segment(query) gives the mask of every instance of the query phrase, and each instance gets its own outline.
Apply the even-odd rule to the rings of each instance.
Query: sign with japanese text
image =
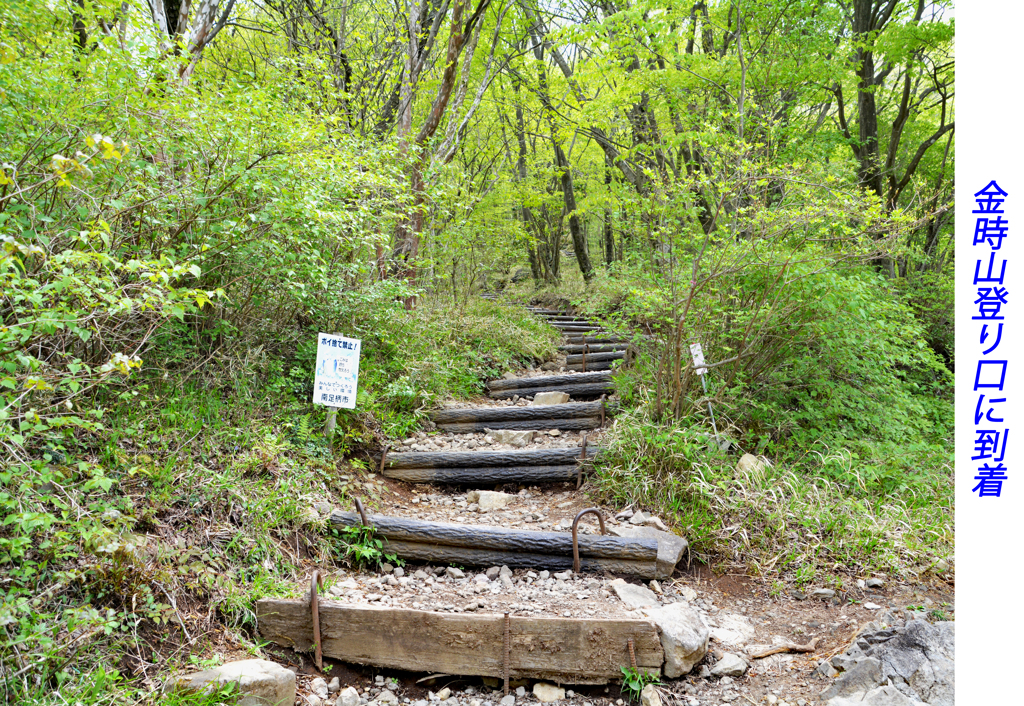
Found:
[[[689,346],[696,374],[701,375],[705,374],[707,370],[705,366],[705,362],[701,345],[698,343],[694,343]]]
[[[319,333],[314,383],[313,403],[334,407],[351,409],[355,407],[360,357],[361,341],[333,334]]]

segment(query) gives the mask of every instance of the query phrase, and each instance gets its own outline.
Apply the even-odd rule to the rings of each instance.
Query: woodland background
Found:
[[[486,378],[553,357],[558,335],[520,309],[479,299],[483,290],[600,316],[637,338],[638,360],[617,376],[623,407],[592,490],[597,499],[655,509],[685,535],[700,560],[760,577],[775,591],[813,581],[838,585],[863,568],[900,576],[952,570],[954,68],[952,3],[897,0],[728,0],[684,3],[505,0],[192,0],[15,2],[0,2],[0,444],[0,668],[8,701],[149,702],[153,680],[200,652],[195,636],[223,631],[251,640],[254,600],[288,591],[302,564],[287,548],[295,537],[323,535],[327,552],[345,553],[323,525],[306,522],[304,495],[314,490],[341,498],[366,479],[365,453],[383,440],[420,428],[431,405],[479,393]],[[333,445],[322,436],[324,410],[310,404],[316,331],[339,332],[365,341],[359,406],[341,414]],[[708,439],[707,399],[735,448],[768,457],[771,465],[745,474]],[[687,346],[697,341],[712,364],[706,396],[690,366]]]

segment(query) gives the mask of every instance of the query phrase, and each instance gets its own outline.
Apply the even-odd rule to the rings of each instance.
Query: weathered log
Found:
[[[602,329],[601,325],[592,324],[588,322],[551,322],[551,325],[564,331],[593,331]]]
[[[611,394],[615,391],[614,386],[610,380],[602,383],[591,383],[572,385],[565,384],[561,385],[549,385],[533,388],[525,388],[490,392],[489,397],[496,399],[510,399],[517,394],[523,397],[536,395],[537,393],[553,391],[564,392],[575,398],[594,398],[606,394]]]
[[[540,308],[527,308],[532,313],[538,315],[562,315],[566,312],[561,312],[553,310]]]
[[[602,382],[611,380],[610,375],[597,373],[593,375],[570,375],[540,376],[524,378],[504,379],[499,379],[488,382],[487,386],[490,391],[495,391],[542,386],[551,387],[563,384],[573,384]]]
[[[501,527],[432,522],[370,514],[368,521],[374,527],[376,536],[389,542],[402,541],[423,544],[517,553],[568,556],[571,561],[573,553],[571,533],[565,532],[549,532],[509,529]],[[580,534],[578,538],[580,558],[625,559],[640,562],[649,561],[656,565],[658,545],[655,539]],[[330,517],[331,524],[340,527],[352,527],[362,524],[359,513],[334,510]]]
[[[346,605],[322,598],[319,604],[321,644],[324,656],[346,662],[419,672],[498,677],[503,675],[505,620],[501,614],[447,614],[396,608]],[[542,679],[571,684],[600,684],[621,677],[621,668],[631,665],[627,642],[632,638],[638,667],[653,672],[660,671],[664,657],[657,629],[652,622],[640,620],[541,618],[512,616],[510,620],[509,677],[516,678]],[[302,652],[312,649],[313,631],[308,599],[260,599],[255,607],[261,639]]]
[[[385,469],[383,473],[385,477],[412,483],[430,483],[464,485],[483,485],[513,483],[543,483],[576,481],[578,470],[578,464],[565,465],[538,466],[472,467],[462,468],[409,468]]]
[[[512,568],[557,571],[573,568],[573,558],[571,552],[566,556],[520,552],[511,550],[503,551],[450,546],[398,540],[389,540],[384,543],[384,551],[392,553],[403,560],[436,564],[456,564],[464,566],[490,567],[504,565]],[[585,558],[581,556],[580,563],[581,572],[608,572],[624,574],[650,579],[658,577],[657,561],[619,558]]]
[[[589,362],[607,361],[624,359],[626,354],[625,351],[602,352],[588,351],[585,356],[581,354],[566,355],[566,364],[582,363],[584,358]]]
[[[589,336],[585,337],[579,336],[568,336],[566,340],[568,344],[590,344],[597,343],[601,344],[618,343],[628,343],[628,340],[624,338],[615,336]]]
[[[596,344],[592,345],[586,344],[572,344],[559,346],[558,351],[571,354],[578,354],[583,352],[584,348],[590,353],[596,353],[626,351],[630,348],[630,344],[626,343],[613,343],[611,344]]]
[[[593,429],[600,427],[600,417],[565,418],[559,417],[558,418],[538,419],[515,421],[499,421],[469,422],[438,424],[438,428],[447,432],[463,434],[468,433],[485,432],[489,430],[546,430],[555,429],[566,431]]]
[[[613,361],[591,361],[589,357],[585,368],[582,363],[566,365],[564,370],[571,371],[585,372],[602,371],[606,371],[613,370]]]
[[[519,407],[481,407],[438,410],[431,415],[432,420],[439,425],[458,422],[511,421],[554,418],[554,417],[565,418],[591,417],[600,414],[601,402],[591,402],[589,403],[568,403],[562,404]]]
[[[478,451],[456,452],[408,452],[388,453],[385,468],[460,468],[483,467],[559,465],[571,464],[581,457],[583,449],[579,447],[543,449],[520,451]],[[586,457],[591,459],[597,455],[599,448],[595,446],[588,446]]]
[[[601,402],[580,402],[561,405],[541,405],[537,407],[474,407],[435,411],[430,417],[436,424],[448,424],[453,422],[498,421],[516,421],[528,419],[548,419],[554,417],[572,418],[579,417],[591,417],[601,414]]]

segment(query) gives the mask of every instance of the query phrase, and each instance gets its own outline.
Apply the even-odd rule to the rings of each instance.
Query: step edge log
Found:
[[[480,467],[559,465],[571,464],[582,458],[591,459],[596,457],[601,448],[595,445],[589,445],[584,456],[582,447],[568,447],[521,451],[477,451],[455,452],[402,452],[387,455],[385,468]]]
[[[518,407],[472,407],[438,410],[431,414],[431,420],[438,424],[472,421],[514,421],[535,419],[592,417],[601,413],[601,402],[586,402]]]
[[[495,467],[449,467],[384,469],[383,475],[388,478],[413,483],[441,483],[459,485],[489,485],[501,483],[533,483],[568,482],[575,481],[579,472],[579,465]]]
[[[592,374],[541,376],[521,378],[492,380],[487,383],[488,391],[497,391],[529,387],[546,386],[554,386],[565,383],[577,384],[610,381],[610,376],[596,373]]]

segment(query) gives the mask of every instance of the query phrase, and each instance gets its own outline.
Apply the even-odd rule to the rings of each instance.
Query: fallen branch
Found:
[[[791,642],[748,653],[752,659],[760,659],[775,654],[789,652],[799,652],[803,653],[815,651],[817,642],[819,638],[815,637],[807,645],[799,645]]]

